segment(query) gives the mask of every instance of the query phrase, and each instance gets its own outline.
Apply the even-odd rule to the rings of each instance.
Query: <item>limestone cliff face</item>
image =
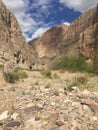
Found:
[[[90,10],[86,12],[82,15],[76,20],[71,24],[65,36],[64,35],[63,45],[64,45],[66,49],[68,54],[79,54],[83,56],[87,59],[92,59],[93,61],[94,57],[98,54],[98,18],[97,20],[98,12],[98,6],[94,7],[96,8],[90,9]]]
[[[38,58],[46,56],[47,58],[52,57],[57,57],[61,55],[80,55],[84,56],[87,60],[90,59],[90,60],[94,60],[94,59],[98,53],[98,18],[98,4],[95,8],[91,9],[90,10],[86,12],[82,15],[69,26],[65,26],[63,25],[54,27],[50,29],[46,32],[44,33],[42,37],[35,40],[29,42],[30,46],[31,45],[33,44],[33,48],[35,49],[38,54]]]
[[[5,56],[8,60],[12,59],[17,60],[14,62],[20,63],[20,62],[22,63],[27,62],[29,64],[32,60],[33,54],[33,50],[29,48],[31,47],[26,43],[21,31],[21,29],[15,17],[6,7],[2,1],[3,0],[0,0],[0,56],[3,57]]]
[[[29,45],[33,46],[33,47],[36,51],[38,55],[39,58],[46,57],[50,57],[48,58],[53,57],[54,57],[60,53],[61,43],[63,42],[61,42],[63,37],[64,37],[65,34],[68,29],[69,26],[65,25],[59,25],[61,26],[57,26],[53,27],[44,33],[42,37],[40,38],[35,39],[29,42]]]

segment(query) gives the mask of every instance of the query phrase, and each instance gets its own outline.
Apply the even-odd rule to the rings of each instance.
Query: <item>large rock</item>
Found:
[[[38,38],[33,40],[29,42],[29,45],[33,46],[33,49],[35,49],[37,54],[40,59],[42,59],[42,57],[47,57],[47,59],[51,57],[51,58],[56,57],[60,57],[63,55],[81,55],[87,59],[88,60],[94,60],[94,59],[98,53],[98,17],[97,19],[98,13],[98,4],[95,8],[91,9],[90,10],[86,12],[82,15],[69,26],[65,25],[62,25],[54,27],[45,32],[41,38]],[[49,65],[49,62],[48,63]]]
[[[10,60],[10,61],[12,60],[16,62],[17,63],[24,63],[26,62],[27,64],[31,62],[33,58],[32,59],[33,55],[33,49],[30,49],[30,46],[25,42],[25,38],[23,37],[21,29],[15,17],[6,7],[2,1],[3,0],[0,0],[0,55],[1,59],[2,59],[4,60],[0,60],[0,64],[1,63],[5,60],[4,59],[7,61]]]

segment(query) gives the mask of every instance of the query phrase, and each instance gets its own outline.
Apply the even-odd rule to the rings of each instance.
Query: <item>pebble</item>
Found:
[[[67,95],[65,95],[64,89],[59,89],[57,90],[52,88],[46,89],[43,86],[42,89],[38,88],[31,90],[29,87],[27,91],[32,91],[28,94],[22,94],[22,90],[21,92],[19,88],[19,92],[17,91],[10,91],[12,94],[11,100],[15,108],[11,111],[5,107],[5,110],[3,110],[5,104],[6,107],[8,105],[10,101],[8,98],[7,94],[3,94],[6,92],[4,91],[0,91],[0,95],[1,107],[3,106],[3,108],[0,108],[0,130],[9,130],[9,129],[13,130],[16,126],[18,130],[68,130],[97,130],[98,122],[98,104],[95,99],[98,99],[98,93],[90,92],[88,90],[82,91],[75,87],[73,87],[71,92],[66,89],[67,93]],[[4,128],[1,127],[5,126],[4,127]],[[14,100],[15,97],[15,102]]]
[[[62,121],[58,120],[55,122],[57,126],[63,126],[64,124]]]
[[[12,121],[8,123],[4,126],[7,127],[16,127],[17,125],[17,127],[21,125],[21,122],[17,121]]]

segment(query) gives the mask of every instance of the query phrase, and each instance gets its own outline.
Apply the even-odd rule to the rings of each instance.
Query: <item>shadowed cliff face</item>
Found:
[[[33,58],[33,52],[34,52],[32,48],[30,48],[30,46],[26,43],[21,31],[20,27],[15,17],[6,7],[2,1],[3,0],[0,0],[0,55],[7,57],[7,58],[15,60],[16,63],[22,63],[22,61],[27,63],[27,65],[28,63],[29,65]]]
[[[94,59],[98,53],[98,17],[97,19],[98,13],[98,4],[95,8],[91,9],[90,10],[86,12],[82,15],[69,26],[62,25],[54,27],[48,30],[48,31],[44,33],[42,37],[35,40],[30,41],[29,44],[29,45],[33,46],[37,53],[39,58],[42,57],[46,56],[47,58],[52,57],[57,57],[61,55],[81,55],[87,59],[94,60]]]

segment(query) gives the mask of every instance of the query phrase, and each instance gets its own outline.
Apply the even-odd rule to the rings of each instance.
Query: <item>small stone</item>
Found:
[[[10,112],[6,111],[4,112],[0,115],[0,121],[1,121],[8,118],[8,113]]]
[[[75,86],[70,88],[73,90],[78,91],[79,91],[79,88]]]
[[[96,126],[98,125],[94,126],[95,130],[98,130],[98,126]]]
[[[94,104],[95,106],[95,101],[93,100],[86,99],[82,99],[81,102],[81,104],[88,105],[93,105]]]
[[[22,124],[18,121],[14,121],[10,122],[4,126],[9,127],[16,127],[17,125],[17,127],[21,125]]]
[[[55,91],[54,94],[55,96],[59,96],[59,92],[57,91]]]
[[[81,102],[82,105],[88,105],[88,106],[91,110],[95,112],[96,111],[98,111],[98,105],[94,100],[82,99]]]
[[[57,126],[63,126],[64,124],[62,121],[58,120],[55,122]]]
[[[97,117],[94,116],[92,119],[93,121],[97,121]]]
[[[55,106],[56,103],[55,102],[51,102],[51,106]]]
[[[2,129],[5,130],[10,130],[12,129],[4,128]]]
[[[36,116],[35,119],[35,121],[39,121],[40,119],[40,117]]]
[[[15,119],[14,120],[20,115],[18,113],[14,113],[11,115],[11,119]]]
[[[4,123],[0,122],[0,126],[4,125],[2,124]]]
[[[83,109],[89,111],[90,111],[90,109],[87,105],[83,105]]]
[[[80,107],[81,104],[78,102],[72,102],[72,106],[75,107]]]
[[[3,130],[9,130],[7,128],[3,128]]]
[[[38,108],[44,109],[43,108],[43,104],[39,104],[38,102],[38,106],[37,104]]]

